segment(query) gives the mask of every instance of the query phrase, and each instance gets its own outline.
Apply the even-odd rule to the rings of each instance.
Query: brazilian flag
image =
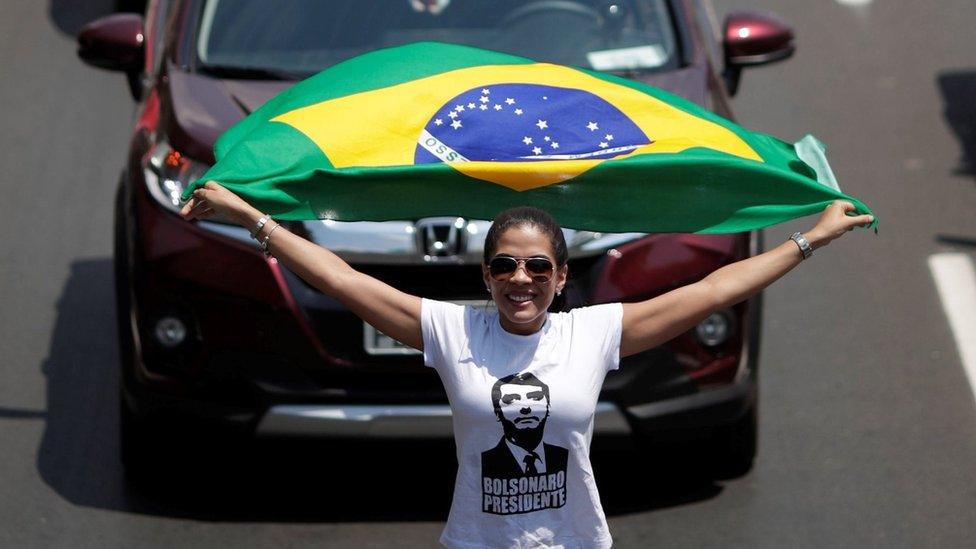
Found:
[[[594,71],[551,64],[475,48],[437,43],[419,43],[371,52],[340,63],[288,89],[227,131],[215,144],[216,164],[183,194],[185,199],[206,180],[215,180],[279,220],[375,221],[443,216],[490,219],[509,206],[532,205],[550,212],[564,227],[609,232],[685,232],[718,233],[747,231],[818,212],[836,198],[852,201],[859,214],[871,213],[865,204],[839,191],[823,153],[823,146],[811,136],[794,145],[744,129],[688,101],[646,85]]]

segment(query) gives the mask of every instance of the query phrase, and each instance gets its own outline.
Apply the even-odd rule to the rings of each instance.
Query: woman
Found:
[[[870,215],[847,216],[854,206],[841,200],[828,206],[813,229],[766,252],[724,267],[698,282],[642,302],[604,304],[551,315],[546,311],[567,282],[567,248],[561,230],[548,214],[533,208],[517,208],[498,214],[486,237],[482,280],[497,306],[497,314],[409,295],[352,268],[331,252],[285,230],[225,188],[211,181],[195,192],[180,213],[189,221],[220,215],[248,228],[281,263],[384,333],[424,353],[425,364],[436,368],[446,389],[453,412],[459,467],[451,511],[441,542],[448,547],[610,547],[611,540],[589,462],[589,445],[595,406],[606,371],[617,368],[620,358],[655,347],[691,328],[713,312],[747,299],[789,271],[813,251],[855,227],[874,221]]]

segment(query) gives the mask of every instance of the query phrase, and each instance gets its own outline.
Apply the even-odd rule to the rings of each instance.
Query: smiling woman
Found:
[[[545,320],[545,315],[555,296],[560,294],[566,283],[568,271],[566,263],[568,256],[567,247],[562,231],[552,217],[537,208],[521,207],[504,211],[495,218],[486,237],[484,252],[483,277],[489,292],[494,299],[501,313],[500,320],[504,328],[509,332],[523,335],[538,332]]]
[[[495,312],[412,296],[359,272],[331,252],[295,235],[212,180],[195,191],[180,213],[189,220],[222,216],[250,229],[264,249],[313,286],[332,297],[384,333],[423,352],[425,364],[436,369],[451,404],[459,467],[451,511],[441,542],[450,547],[520,545],[609,547],[612,542],[590,465],[589,450],[598,398],[606,373],[619,367],[620,358],[648,350],[686,331],[714,313],[746,299],[785,274],[817,249],[853,228],[873,222],[871,215],[847,215],[855,206],[839,200],[827,208],[812,231],[794,236],[770,251],[721,268],[700,281],[643,301],[580,307],[566,313],[547,312],[566,282],[568,271],[566,245],[557,222],[540,209],[522,207],[504,211],[495,218],[486,239],[482,269],[484,283],[498,305]]]

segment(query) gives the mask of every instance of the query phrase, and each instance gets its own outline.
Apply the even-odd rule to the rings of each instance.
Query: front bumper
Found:
[[[659,433],[663,431],[704,429],[736,421],[742,417],[757,404],[757,387],[753,373],[746,369],[746,375],[732,384],[706,390],[696,393],[665,400],[636,405],[626,408],[626,413],[636,432],[643,434]]]
[[[139,396],[127,395],[131,406],[142,411],[168,416],[210,420],[218,426],[244,432],[252,432],[258,438],[290,437],[387,439],[392,438],[449,438],[453,436],[451,411],[448,404],[273,404],[261,415],[252,410],[178,398],[169,398],[144,393]],[[601,436],[653,435],[671,431],[692,431],[711,428],[736,421],[755,405],[757,392],[753,376],[747,375],[733,384],[660,401],[623,407],[608,401],[599,401],[594,418],[594,434]]]
[[[448,438],[453,435],[451,407],[444,405],[407,405],[385,406],[363,405],[277,405],[270,408],[257,425],[256,432],[257,437],[292,436],[379,438]],[[616,405],[601,401],[597,406],[594,422],[594,431],[599,434],[611,434],[618,435],[630,433],[630,427]]]
[[[270,407],[257,424],[255,434],[259,437],[292,437],[423,438],[448,438],[452,436],[452,415],[448,404],[434,405],[277,405]],[[670,399],[620,408],[616,403],[604,401],[598,403],[594,418],[594,435],[647,435],[664,431],[705,429],[737,421],[756,403],[756,387],[752,375],[745,375],[734,384]]]

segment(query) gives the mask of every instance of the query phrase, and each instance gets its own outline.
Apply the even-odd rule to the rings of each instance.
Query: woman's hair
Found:
[[[536,228],[548,237],[555,255],[557,267],[563,266],[568,258],[568,250],[562,230],[553,217],[546,212],[537,208],[524,206],[507,209],[497,215],[487,233],[484,248],[484,263],[487,264],[496,252],[498,241],[503,233],[510,228],[515,227],[530,226]]]

